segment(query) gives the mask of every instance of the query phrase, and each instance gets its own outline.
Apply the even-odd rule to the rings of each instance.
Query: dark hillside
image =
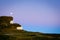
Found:
[[[21,27],[21,25],[17,23],[12,23],[11,25],[10,21],[13,20],[13,17],[7,16],[1,16],[0,19],[0,40],[60,40],[60,34],[48,34],[36,32],[30,32],[23,29],[17,29],[18,26]]]

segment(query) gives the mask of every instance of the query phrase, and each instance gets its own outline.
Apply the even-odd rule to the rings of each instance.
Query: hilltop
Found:
[[[22,28],[20,24],[16,23],[13,22],[13,17],[9,16],[0,16],[0,40],[60,40],[60,34],[50,34],[37,32],[33,32],[27,31],[23,29]],[[19,27],[19,29],[16,28]]]

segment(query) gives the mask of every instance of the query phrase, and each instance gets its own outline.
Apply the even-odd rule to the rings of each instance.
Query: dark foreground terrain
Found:
[[[26,31],[24,29],[20,30],[22,29],[18,30],[15,28],[20,27],[21,27],[21,25],[17,23],[12,23],[13,21],[13,17],[9,16],[0,16],[0,40],[60,40],[60,34],[48,34],[36,32],[32,32]],[[12,21],[12,22],[11,23],[11,21]]]
[[[60,40],[60,34],[46,34],[35,32],[30,32],[22,30],[12,30],[5,32],[3,35],[3,32],[0,36],[0,40]]]

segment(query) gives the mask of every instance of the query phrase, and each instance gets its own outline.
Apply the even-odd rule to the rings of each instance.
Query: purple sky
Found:
[[[24,29],[24,30],[33,31],[41,32],[48,33],[60,33],[59,29],[60,31],[60,0],[0,0],[0,13],[1,17],[3,15],[13,16],[14,18],[14,22],[16,22],[22,25]],[[12,11],[13,14],[12,15],[10,14]]]

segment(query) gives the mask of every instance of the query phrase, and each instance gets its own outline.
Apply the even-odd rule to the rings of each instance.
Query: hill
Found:
[[[36,32],[30,32],[22,30],[12,30],[5,32],[5,33],[0,35],[0,40],[60,40],[60,34],[47,34]]]
[[[0,16],[0,40],[60,40],[60,34],[49,34],[37,32],[33,32],[27,31],[23,29],[22,29],[21,25],[17,23],[13,23],[13,17],[9,16]],[[19,29],[17,29],[18,26]]]

